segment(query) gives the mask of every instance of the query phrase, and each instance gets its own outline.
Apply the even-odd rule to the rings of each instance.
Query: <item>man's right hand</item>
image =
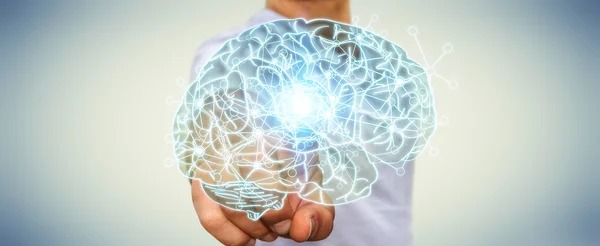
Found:
[[[285,200],[283,208],[279,210],[271,210],[267,212],[257,221],[250,220],[244,212],[236,211],[223,207],[211,199],[205,192],[199,180],[192,180],[192,198],[195,209],[202,226],[219,241],[225,245],[255,245],[256,240],[271,242],[280,237],[289,238],[297,242],[314,241],[323,240],[329,236],[333,228],[333,221],[335,213],[334,207],[317,204],[304,200],[294,193],[288,195]]]
[[[212,105],[202,112],[198,122],[189,122],[188,129],[195,129],[193,133],[202,131],[214,141],[201,141],[204,152],[204,157],[198,160],[191,159],[192,153],[187,153],[187,163],[195,163],[185,172],[190,173],[193,203],[198,217],[203,227],[220,242],[226,245],[254,245],[259,240],[270,242],[280,237],[288,238],[298,242],[323,240],[329,236],[333,228],[334,206],[325,206],[302,199],[299,194],[315,201],[321,201],[325,204],[332,204],[325,193],[308,192],[315,188],[314,184],[322,183],[323,178],[321,170],[315,166],[318,157],[315,153],[301,154],[291,151],[290,140],[282,141],[277,134],[272,135],[266,133],[262,136],[250,136],[256,129],[250,128],[246,121],[239,119],[233,120],[223,116],[228,114],[223,111],[224,106],[220,100],[208,100],[207,105]],[[243,180],[254,181],[262,181],[256,184],[284,203],[280,210],[269,210],[256,221],[251,220],[245,212],[236,211],[220,205],[210,197],[200,180],[208,181],[211,185],[222,184]],[[240,165],[225,165],[226,161],[222,154],[225,149],[236,149],[238,146],[246,146],[235,155],[242,157],[242,162],[253,163],[258,161],[265,162],[265,167],[257,169]],[[280,171],[283,166],[295,166],[301,162],[310,171],[300,170],[292,176]],[[304,178],[305,181],[310,180],[312,184],[306,184],[304,189],[299,190],[292,185],[299,178]],[[219,97],[221,101],[226,99],[235,101],[244,97],[240,92],[235,92],[228,96]],[[218,183],[208,174],[210,170],[220,170],[220,178]],[[275,156],[266,157],[267,153],[274,153],[273,148],[277,148]],[[229,132],[246,132],[243,137]],[[189,142],[184,146],[195,146],[195,142]],[[202,135],[187,139],[202,139]],[[202,169],[196,172],[190,172],[194,168]]]

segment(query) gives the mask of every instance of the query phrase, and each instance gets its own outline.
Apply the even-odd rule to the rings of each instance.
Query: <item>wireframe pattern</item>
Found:
[[[425,71],[417,64],[407,58],[405,52],[398,46],[373,33],[358,27],[327,20],[312,20],[297,19],[275,21],[253,27],[230,40],[213,56],[187,91],[174,123],[174,148],[180,169],[186,177],[200,180],[206,193],[215,201],[228,208],[246,212],[251,219],[256,220],[269,209],[277,210],[282,207],[287,194],[294,193],[306,200],[326,205],[346,204],[367,197],[378,176],[378,166],[391,166],[383,171],[395,171],[402,176],[404,165],[415,158],[423,149],[435,129],[436,121],[432,95]]]

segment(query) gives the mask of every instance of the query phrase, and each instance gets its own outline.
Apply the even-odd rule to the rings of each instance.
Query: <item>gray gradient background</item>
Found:
[[[242,23],[263,6],[263,0],[183,1],[4,1],[0,2],[0,206],[0,245],[219,245],[199,225],[191,204],[188,185],[176,170],[163,166],[163,159],[172,157],[171,148],[165,141],[176,106],[164,104],[167,96],[179,97],[184,90],[175,83],[180,78],[188,79],[193,52],[200,43],[223,30]],[[467,1],[354,0],[352,4],[352,14],[367,20],[372,13],[381,16],[374,28],[390,32],[388,38],[402,46],[420,62],[413,40],[405,33],[410,24],[420,28],[422,42],[430,57],[435,57],[444,42],[453,42],[456,51],[440,64],[439,72],[460,82],[460,88],[454,91],[438,83],[435,91],[440,114],[450,117],[450,124],[439,129],[432,142],[441,152],[437,157],[423,155],[417,163],[414,194],[414,232],[416,245],[600,245],[599,119],[600,18],[598,1]]]

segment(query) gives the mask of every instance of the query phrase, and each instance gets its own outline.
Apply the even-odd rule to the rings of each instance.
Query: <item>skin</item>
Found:
[[[246,213],[235,211],[221,206],[209,198],[205,192],[199,180],[195,179],[191,181],[192,200],[201,224],[212,236],[225,245],[255,245],[256,240],[271,242],[280,237],[288,238],[297,242],[318,241],[326,238],[332,233],[335,210],[333,206],[325,206],[309,202],[302,199],[296,194],[292,193],[288,195],[281,210],[275,211],[271,210],[264,214],[259,221],[253,221],[247,218]],[[269,0],[266,4],[267,8],[271,9],[288,18],[303,18],[307,19],[324,18],[346,23],[350,22],[349,0]],[[278,152],[277,156],[279,160],[293,159],[292,153]]]

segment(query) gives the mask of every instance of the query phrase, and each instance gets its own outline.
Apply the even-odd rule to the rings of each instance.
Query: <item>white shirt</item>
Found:
[[[371,195],[364,199],[348,204],[336,206],[336,213],[333,232],[327,239],[317,242],[308,242],[301,245],[329,245],[333,246],[362,245],[390,245],[407,246],[412,245],[411,226],[411,206],[413,174],[413,164],[406,164],[404,176],[398,176],[393,168],[380,168],[377,182],[373,185]],[[198,49],[194,58],[192,73],[192,79],[197,78],[198,74],[213,54],[219,50],[226,41],[237,36],[248,28],[264,23],[286,18],[271,10],[265,9],[258,13],[242,26],[223,33],[203,43]],[[297,245],[293,240],[279,239],[274,242],[268,243],[258,241],[256,245]]]

